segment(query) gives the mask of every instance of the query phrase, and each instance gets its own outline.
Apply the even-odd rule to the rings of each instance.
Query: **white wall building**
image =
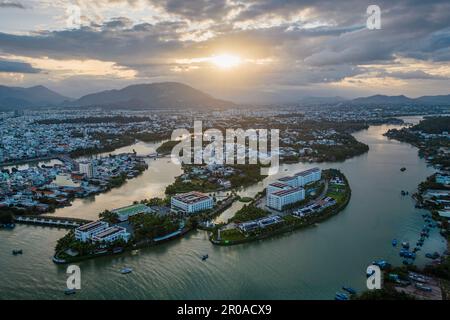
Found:
[[[321,179],[321,169],[319,168],[313,168],[296,174],[295,173],[296,178],[297,176],[298,186],[303,186],[310,183],[318,181]]]
[[[181,194],[176,195],[171,198],[171,210],[175,212],[189,213],[189,214],[206,210],[213,208],[214,203],[213,198],[205,194],[196,191],[192,191],[192,192]]]
[[[108,223],[104,221],[94,221],[83,225],[75,229],[75,239],[83,242],[86,242],[91,239],[93,235],[106,229],[109,227]]]
[[[295,188],[291,188],[286,190],[281,190],[270,193],[267,194],[267,201],[266,203],[268,207],[275,209],[280,211],[284,209],[285,206],[305,199],[305,190],[299,186]]]
[[[270,184],[267,186],[267,194],[270,194],[277,191],[290,189],[291,188],[289,185],[279,182],[275,182]]]
[[[108,227],[108,228],[93,235],[92,240],[94,242],[113,242],[121,239],[125,241],[126,243],[130,239],[130,235],[125,228],[118,226],[114,226],[112,227]]]
[[[86,177],[91,178],[95,176],[95,169],[93,164],[89,162],[80,162],[79,165],[79,172],[86,175]]]
[[[298,177],[296,176],[286,176],[288,177],[283,177],[277,180],[282,183],[290,186],[291,187],[298,187],[299,185]]]

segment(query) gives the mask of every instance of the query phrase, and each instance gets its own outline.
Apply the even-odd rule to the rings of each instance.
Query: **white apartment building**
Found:
[[[289,185],[279,182],[273,182],[267,186],[267,194],[270,194],[277,191],[290,189],[291,188]]]
[[[83,225],[75,229],[75,239],[83,242],[86,242],[92,238],[92,236],[99,232],[101,232],[109,227],[108,223],[104,221],[94,221]]]
[[[95,169],[92,163],[88,162],[80,162],[79,165],[79,172],[86,175],[87,178],[91,178],[94,177],[95,173]]]
[[[214,203],[213,202],[213,198],[205,194],[195,191],[176,195],[171,198],[171,210],[174,212],[179,212],[191,214],[197,212],[207,210],[213,208]]]
[[[266,203],[268,207],[275,209],[279,211],[283,210],[285,206],[305,199],[305,190],[300,187],[291,188],[289,189],[276,191],[272,193],[267,193],[267,201]]]
[[[124,240],[126,243],[130,239],[130,235],[125,228],[118,226],[112,226],[114,227],[109,227],[106,229],[93,235],[92,240],[94,242],[113,242],[120,239]]]
[[[297,178],[298,184],[298,186],[303,186],[310,183],[318,181],[321,179],[321,169],[316,167],[316,168],[309,169],[305,171],[295,174]]]
[[[291,187],[298,187],[299,185],[298,177],[296,176],[286,176],[288,177],[283,177],[278,179],[278,181],[282,183],[290,186]]]

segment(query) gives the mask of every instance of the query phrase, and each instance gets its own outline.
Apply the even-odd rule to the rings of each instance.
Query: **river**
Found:
[[[352,199],[344,211],[317,226],[258,242],[229,247],[213,246],[208,240],[207,233],[202,231],[191,232],[186,237],[155,247],[142,250],[135,256],[127,253],[119,256],[98,258],[79,263],[82,273],[82,289],[76,295],[68,297],[63,294],[66,280],[65,266],[54,265],[51,260],[56,240],[68,231],[34,226],[18,225],[14,231],[0,230],[0,266],[2,273],[0,284],[0,299],[254,299],[332,299],[343,284],[361,290],[365,288],[365,269],[375,259],[383,258],[394,264],[402,264],[397,250],[391,246],[391,239],[416,243],[423,225],[422,210],[415,208],[413,199],[399,195],[401,190],[415,191],[417,185],[433,172],[417,154],[417,149],[407,144],[388,140],[382,134],[396,125],[380,125],[353,134],[356,138],[370,146],[368,153],[341,163],[320,163],[321,168],[336,168],[342,170],[349,180],[352,190]],[[149,168],[144,174],[120,187],[92,199],[76,200],[72,206],[60,209],[54,214],[94,219],[100,210],[128,204],[135,200],[162,195],[165,187],[182,171],[164,158],[157,160],[148,160]],[[415,261],[421,267],[426,261],[425,252],[445,251],[446,243],[434,228]],[[281,166],[279,175],[285,175],[310,167],[316,164],[291,164]],[[254,186],[242,190],[239,194],[252,196],[277,177],[270,177]],[[235,203],[232,208],[224,212],[217,220],[226,221],[242,203]],[[118,152],[136,148],[140,152],[154,149],[155,145],[141,143]],[[134,268],[133,274],[123,275],[118,271],[125,266]],[[25,254],[18,256],[11,255],[11,249],[22,248]],[[207,252],[210,259],[201,262],[200,257]],[[412,117],[404,120],[416,123],[420,118]],[[401,167],[407,167],[406,172],[400,172]]]

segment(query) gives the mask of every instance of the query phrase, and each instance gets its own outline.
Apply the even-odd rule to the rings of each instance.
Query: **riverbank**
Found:
[[[324,198],[332,198],[335,202],[335,204],[322,210],[312,214],[299,216],[292,214],[288,214],[281,216],[281,220],[273,225],[258,229],[255,231],[247,232],[240,229],[239,226],[233,223],[233,229],[227,225],[221,229],[216,229],[210,236],[210,240],[214,245],[228,246],[241,244],[260,240],[290,232],[300,229],[309,227],[326,220],[344,210],[350,201],[351,195],[351,189],[347,179],[343,174],[336,170],[330,170],[323,173],[326,177],[326,183],[329,184],[332,179],[339,178],[345,184],[337,186],[329,186],[329,190],[325,194]],[[261,212],[265,210],[257,209]]]

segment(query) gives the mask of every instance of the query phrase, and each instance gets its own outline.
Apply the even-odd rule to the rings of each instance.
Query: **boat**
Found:
[[[409,249],[410,245],[408,242],[402,242],[402,247],[406,249]]]
[[[377,266],[380,267],[381,270],[383,270],[390,267],[391,266],[387,261],[383,260],[375,260],[377,261],[373,261],[372,264]]]
[[[65,295],[72,295],[76,293],[76,289],[65,289],[64,292]]]
[[[132,272],[132,268],[129,268],[128,267],[121,269],[120,273],[121,272],[123,274],[128,274]]]
[[[406,171],[406,169],[407,168],[403,167],[399,170],[402,172]]]
[[[202,261],[204,261],[209,258],[208,254],[206,254],[202,256]]]
[[[349,298],[347,294],[339,292],[337,292],[335,296],[335,300],[349,300]]]
[[[137,255],[139,252],[139,250],[132,250],[131,253],[133,255]]]
[[[352,289],[354,288],[343,286],[342,289],[350,294],[356,294],[356,290]]]
[[[14,229],[16,225],[13,223],[7,223],[9,224],[4,224],[4,228],[9,229]]]
[[[23,254],[23,250],[21,249],[17,250],[13,250],[12,253],[14,255]]]
[[[113,249],[113,253],[116,254],[123,252],[123,248],[121,247],[116,247],[114,248]]]
[[[424,285],[421,283],[417,283],[416,282],[415,287],[418,289],[422,291],[429,292],[433,291],[432,290],[432,288]]]
[[[398,243],[397,239],[393,239],[392,242],[392,246],[395,247],[396,247]]]

